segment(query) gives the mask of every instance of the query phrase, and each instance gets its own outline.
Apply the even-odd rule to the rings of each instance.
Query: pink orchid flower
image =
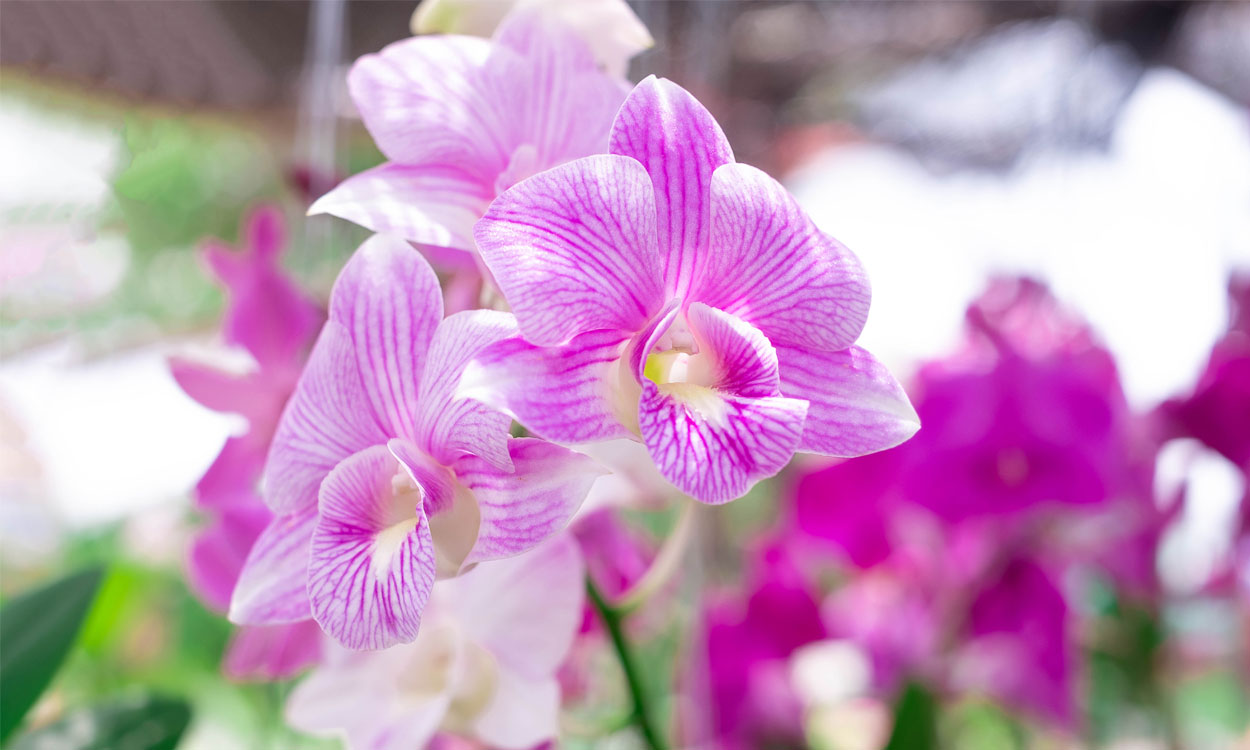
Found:
[[[397,42],[356,62],[348,77],[349,90],[367,128],[388,162],[349,178],[310,207],[310,214],[328,213],[421,245],[437,263],[450,267],[474,269],[472,228],[496,195],[523,178],[568,160],[604,151],[611,122],[628,89],[623,81],[601,72],[583,39],[550,15],[530,9],[508,15],[491,40],[459,35],[419,37]]]
[[[233,596],[230,618],[240,624],[271,624],[315,619],[327,633],[349,648],[374,649],[414,640],[435,578],[458,575],[478,562],[521,554],[564,527],[599,473],[590,459],[541,440],[509,438],[510,418],[453,394],[464,365],[485,346],[515,335],[515,322],[508,314],[483,310],[458,313],[444,319],[438,280],[427,262],[404,241],[379,234],[364,243],[343,270],[332,291],[329,317],[280,424],[266,465],[265,498],[276,515],[252,549]]]
[[[609,154],[587,157],[530,177],[498,197],[474,230],[480,252],[517,317],[522,335],[484,351],[462,391],[506,410],[536,434],[563,443],[586,443],[625,437],[640,438],[667,481],[704,503],[723,503],[741,496],[755,481],[779,472],[797,450],[852,457],[898,444],[918,430],[917,417],[896,379],[865,350],[852,346],[866,321],[870,295],[867,280],[854,254],[818,229],[781,185],[757,169],[734,162],[729,145],[711,114],[686,91],[669,81],[652,77],[639,84],[626,100],[612,128]]]
[[[486,563],[460,577],[435,584],[422,630],[413,643],[374,653],[340,651],[296,688],[285,707],[289,723],[303,731],[344,735],[350,747],[360,750],[426,748],[437,732],[460,735],[498,750],[526,750],[557,736],[561,696],[556,673],[574,641],[581,614],[583,594],[583,568],[576,544],[566,535],[559,535],[529,553],[510,559]]]

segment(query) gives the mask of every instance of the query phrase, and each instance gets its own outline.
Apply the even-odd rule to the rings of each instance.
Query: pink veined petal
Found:
[[[511,188],[496,199],[474,231],[480,253],[514,311],[526,340],[539,345],[559,345],[579,334],[598,329],[633,331],[641,329],[662,303],[656,252],[654,196],[647,175],[633,159],[599,154],[547,170]]]
[[[326,213],[351,221],[375,232],[395,235],[411,242],[472,252],[474,248],[472,232],[474,223],[481,217],[494,194],[490,186],[452,166],[386,163],[348,178],[311,205],[309,215]]]
[[[310,619],[301,622],[271,626],[245,626],[237,629],[227,647],[222,666],[224,672],[230,679],[242,681],[250,680],[271,681],[288,679],[316,663],[321,657],[323,633],[315,622]]]
[[[551,678],[535,681],[524,678],[506,669],[499,669],[492,701],[473,722],[473,735],[489,747],[501,750],[528,750],[547,740],[555,739],[559,733],[560,688],[557,679]]]
[[[361,380],[373,411],[391,436],[410,437],[414,432],[418,388],[426,354],[442,316],[442,295],[438,280],[429,264],[408,244],[394,237],[376,235],[364,242],[340,273],[331,295],[330,317],[349,331],[355,351]]]
[[[237,506],[223,509],[211,525],[197,533],[188,556],[188,583],[212,607],[221,611],[228,610],[233,591],[253,543],[268,524],[273,516],[253,493],[248,503],[241,503]]]
[[[510,127],[485,95],[482,71],[493,48],[490,42],[482,39],[452,35],[405,39],[387,46],[380,53],[362,56],[353,66],[348,76],[349,91],[371,136],[388,159],[397,163],[458,166],[483,184],[490,185],[510,158],[499,138]]]
[[[734,161],[733,153],[720,127],[708,111],[686,90],[669,80],[651,76],[640,82],[626,100],[617,116],[611,132],[610,153],[631,157],[643,164],[654,187],[658,242],[665,286],[670,295],[684,298],[700,275],[709,250],[710,192],[713,172],[717,167]]]
[[[480,527],[476,542],[465,560],[465,564],[514,556],[533,548],[564,527],[583,501],[597,477],[604,473],[592,459],[563,447],[533,438],[511,439],[509,447],[515,470],[505,474],[477,457],[467,456],[458,460],[453,467],[458,479],[473,493],[480,515]]]
[[[265,469],[265,500],[274,511],[281,514],[316,507],[318,487],[327,474],[343,459],[369,446],[385,443],[390,437],[370,410],[368,397],[361,379],[350,335],[342,325],[332,320],[325,325],[292,397],[284,411],[272,443]]]
[[[902,387],[889,371],[867,351],[858,347],[832,352],[805,351],[797,348],[778,346],[777,353],[780,364],[782,393],[789,397],[807,400],[809,405],[799,450],[833,456],[853,457],[891,448],[909,439],[920,427],[919,417]]]
[[[437,463],[434,459],[420,450],[416,445],[401,439],[393,439],[386,444],[389,451],[420,489],[422,496],[422,508],[427,516],[449,507],[453,501],[455,489],[450,471]]]
[[[470,640],[490,650],[501,665],[532,681],[554,675],[566,657],[581,623],[584,594],[584,566],[578,545],[569,534],[558,534],[525,554],[480,565],[456,579],[455,586],[447,588],[450,603]]]
[[[313,534],[311,558],[308,571],[308,595],[313,615],[322,629],[345,646],[354,649],[380,649],[415,639],[435,575],[433,543],[422,507],[405,507],[394,499],[393,481],[400,465],[384,445],[366,449],[344,461],[327,476],[320,493],[320,515]]]
[[[777,356],[775,349],[762,332],[747,322],[729,313],[695,302],[687,309],[687,319],[701,350],[716,362],[715,388],[736,396],[749,397],[767,397],[780,395]]]
[[[739,316],[761,329],[773,343],[833,351],[855,343],[867,319],[871,295],[867,277],[855,255],[817,228],[782,185],[757,168],[741,164],[728,164],[717,169],[711,177],[711,246],[703,278],[692,293],[694,298]]]
[[[253,546],[236,583],[230,605],[229,618],[232,623],[243,625],[265,625],[297,622],[310,618],[307,588],[310,541],[317,518],[316,507],[291,515],[275,517],[260,535]]]
[[[576,337],[563,346],[551,347],[534,346],[518,336],[499,342],[483,350],[465,371],[458,394],[482,402],[511,415],[534,434],[557,442],[577,444],[632,436],[621,420],[634,418],[634,404],[628,404],[628,415],[618,408],[616,394],[624,376],[632,385],[632,378],[619,364],[629,337],[613,331],[594,331]]]
[[[416,438],[426,452],[447,466],[463,454],[478,455],[502,470],[511,470],[512,466],[508,450],[509,429],[512,423],[509,416],[481,402],[460,396],[457,391],[465,367],[483,350],[500,341],[517,335],[516,319],[509,314],[488,310],[474,310],[457,313],[446,318],[435,333],[428,353],[420,391]]]

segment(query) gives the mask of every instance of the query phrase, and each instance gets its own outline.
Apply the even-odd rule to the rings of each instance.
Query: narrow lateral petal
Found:
[[[487,40],[460,36],[439,36],[408,39],[391,44],[378,53],[363,56],[353,65],[348,77],[349,90],[365,124],[380,150],[389,160],[404,164],[455,165],[488,186],[505,166],[509,155],[501,148],[499,134],[506,132],[507,123],[502,121],[495,106],[484,95],[482,71],[493,47]]]
[[[452,166],[386,163],[348,178],[312,204],[308,214],[329,214],[351,221],[375,232],[395,235],[411,242],[472,252],[474,248],[472,233],[473,225],[484,212],[494,194],[490,186]]]
[[[395,478],[401,467],[385,446],[372,447],[349,458],[334,469],[323,483],[320,495],[320,514],[312,539],[312,554],[308,572],[308,595],[314,618],[329,635],[351,649],[380,649],[415,639],[434,578],[435,562],[433,544],[420,498],[396,497]]]
[[[457,461],[453,469],[459,479],[475,496],[480,515],[480,529],[476,541],[464,564],[515,556],[531,549],[564,527],[585,498],[595,480],[604,473],[592,459],[563,447],[533,438],[512,439],[509,446],[515,470],[510,473],[502,472],[477,457],[467,456]]]
[[[867,351],[858,347],[832,352],[807,351],[778,345],[782,392],[788,397],[806,400],[810,403],[799,450],[833,456],[848,457],[859,456],[893,447],[909,439],[920,427],[919,419],[902,387],[890,372]]]
[[[693,293],[694,298],[743,318],[761,329],[773,343],[833,351],[851,345],[858,337],[866,321],[871,297],[868,279],[855,255],[818,229],[784,187],[762,171],[748,165],[736,164],[719,167],[711,178],[711,247],[704,277]]]
[[[739,498],[757,481],[777,473],[789,461],[799,444],[807,405],[805,401],[781,397],[754,398],[734,396],[703,386],[658,386],[649,380],[643,380],[639,416],[642,437],[661,474],[683,492],[704,503],[719,504]]]
[[[330,301],[330,318],[348,329],[353,343],[362,383],[373,411],[390,436],[405,437],[413,435],[419,382],[429,347],[442,316],[442,295],[438,280],[428,262],[407,243],[395,237],[375,235],[364,243],[346,264],[335,284]]]
[[[636,161],[618,156],[602,155],[581,159],[543,172],[512,187],[495,200],[474,231],[480,252],[514,311],[526,340],[539,345],[559,345],[579,334],[598,329],[633,331],[641,329],[662,303],[656,249],[654,196],[648,177]]]
[[[252,547],[234,588],[229,614],[230,622],[242,625],[265,625],[291,623],[309,619],[311,615],[307,592],[310,543],[317,517],[316,508],[312,507],[295,514],[275,517],[260,535]]]
[[[466,366],[485,349],[498,342],[517,335],[516,321],[512,315],[492,310],[472,310],[451,315],[441,323],[433,338],[422,379],[415,437],[426,452],[446,465],[465,454],[480,456],[499,469],[510,470],[512,465],[508,450],[510,417],[485,403],[456,393]]]
[[[316,507],[318,487],[329,471],[343,459],[368,446],[385,443],[390,436],[373,414],[362,382],[351,337],[346,328],[332,320],[326,323],[293,395],[286,407],[271,445],[265,469],[264,496],[267,503],[276,513],[285,514]]]
[[[492,701],[473,723],[473,735],[490,747],[500,750],[527,750],[559,735],[560,688],[557,679],[550,678],[535,682],[500,668]]]
[[[447,587],[450,603],[471,640],[489,649],[501,664],[525,677],[535,680],[554,675],[570,649],[582,619],[584,566],[578,545],[569,534],[560,533],[523,555],[479,565],[456,580],[455,587]]]
[[[636,394],[633,403],[618,404],[623,377],[634,381],[619,363],[629,337],[613,331],[595,331],[577,336],[566,345],[554,347],[535,346],[518,337],[499,342],[481,351],[466,370],[460,385],[459,395],[477,400],[510,414],[534,434],[561,443],[574,444],[629,437],[631,433],[621,421],[636,415]]]
[[[631,157],[644,165],[653,185],[657,223],[657,233],[665,287],[671,296],[685,297],[700,274],[708,252],[712,173],[717,167],[734,161],[733,153],[720,127],[708,111],[686,90],[669,80],[650,76],[637,85],[620,110],[611,131],[610,153]]]

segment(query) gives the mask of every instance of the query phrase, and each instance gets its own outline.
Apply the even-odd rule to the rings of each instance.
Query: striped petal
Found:
[[[514,556],[531,549],[565,527],[585,498],[595,480],[605,472],[591,459],[563,447],[532,438],[512,439],[509,446],[515,470],[510,473],[502,472],[477,457],[467,456],[457,461],[453,468],[459,480],[473,493],[480,515],[480,529],[475,543],[464,564]]]
[[[480,252],[517,317],[522,333],[532,343],[549,346],[561,344],[581,333],[601,329],[636,331],[642,328],[662,303],[656,247],[654,197],[647,174],[634,160],[608,155],[589,157],[548,170],[522,182],[498,196],[474,231]]]
[[[708,251],[712,173],[717,167],[734,161],[733,153],[720,127],[711,115],[690,93],[671,81],[652,76],[643,80],[628,97],[618,114],[611,133],[610,153],[631,157],[643,165],[653,186],[657,224],[657,234],[665,287],[671,296],[685,297],[702,270]]]
[[[310,613],[307,591],[310,543],[317,520],[316,508],[312,507],[295,514],[275,517],[261,533],[252,547],[234,588],[229,611],[229,621],[242,625],[265,625],[291,623],[309,619]]]
[[[308,577],[308,594],[313,616],[325,631],[349,649],[379,649],[414,640],[434,580],[435,564],[433,544],[418,492],[397,491],[396,478],[401,466],[385,446],[375,446],[346,459],[327,477],[320,493],[320,516],[313,534]]]
[[[348,178],[312,204],[308,214],[329,214],[351,221],[375,232],[391,234],[411,242],[472,252],[474,248],[472,233],[473,225],[484,212],[494,194],[489,183],[484,183],[452,166],[407,165],[395,163],[386,163]]]
[[[781,184],[753,166],[734,164],[720,167],[711,177],[711,250],[704,277],[692,297],[752,322],[774,343],[832,351],[845,348],[856,341],[869,315],[870,290],[866,275],[854,254],[817,228]]]
[[[858,347],[832,352],[807,351],[793,347],[777,346],[782,392],[789,397],[807,400],[809,405],[799,450],[833,456],[854,457],[890,448],[909,439],[920,427],[919,419],[903,388],[890,372],[867,351]]]

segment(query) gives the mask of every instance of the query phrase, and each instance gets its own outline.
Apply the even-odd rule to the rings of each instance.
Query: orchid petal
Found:
[[[435,333],[427,356],[420,394],[416,433],[426,452],[444,464],[449,464],[463,454],[479,455],[500,470],[512,470],[508,449],[510,417],[480,402],[458,395],[457,389],[466,366],[481,352],[492,345],[517,334],[516,318],[505,313],[487,310],[474,310],[455,314],[444,320]]]
[[[254,541],[273,517],[255,495],[250,495],[250,502],[222,509],[220,514],[210,526],[198,532],[192,544],[188,559],[188,584],[212,607],[223,611],[228,609],[234,587]]]
[[[320,515],[313,536],[307,590],[313,616],[327,633],[351,649],[378,649],[413,640],[418,632],[422,612],[434,580],[435,558],[428,522],[418,500],[417,507],[404,507],[396,500],[393,482],[400,466],[385,446],[375,446],[346,459],[327,476],[320,493]]]
[[[582,619],[584,566],[578,545],[569,534],[559,534],[525,554],[480,565],[456,579],[456,585],[447,590],[452,605],[470,640],[487,648],[503,666],[525,677],[536,680],[556,673],[571,647]]]
[[[532,437],[510,440],[509,449],[515,469],[513,473],[503,473],[478,457],[466,456],[452,466],[458,478],[474,495],[480,514],[480,531],[465,564],[514,556],[531,549],[564,527],[585,498],[596,478],[603,473],[591,458],[562,447]]]
[[[311,538],[317,521],[316,507],[295,514],[275,517],[260,535],[252,547],[234,588],[229,611],[230,622],[242,625],[266,625],[298,622],[311,617],[307,593],[308,571]]]
[[[716,367],[714,388],[737,396],[750,397],[768,397],[780,395],[777,356],[774,348],[762,332],[747,322],[731,314],[700,303],[694,303],[687,309],[687,319],[699,344],[699,348],[715,361]]]
[[[867,351],[858,347],[832,352],[805,351],[797,348],[778,346],[777,351],[781,369],[782,391],[786,396],[810,401],[800,446],[801,451],[844,457],[859,456],[893,447],[909,439],[920,427],[919,419],[902,387],[889,371]]]
[[[393,437],[413,435],[419,382],[426,353],[442,316],[442,296],[438,280],[428,263],[406,242],[383,235],[376,235],[363,243],[342,270],[331,294],[330,317],[350,332],[360,369],[360,377],[374,413]]]
[[[395,235],[411,242],[472,252],[474,248],[472,233],[473,225],[485,210],[494,194],[489,185],[453,167],[386,163],[348,178],[312,204],[308,211],[309,215],[326,213],[351,221],[375,232]]]
[[[773,343],[833,351],[847,347],[857,339],[867,319],[871,294],[867,278],[856,256],[839,243],[821,232],[781,184],[756,168],[738,163],[719,167],[711,177],[711,251],[703,280],[694,293],[696,299],[744,318],[762,330]]]
[[[559,731],[560,688],[557,679],[549,678],[535,682],[521,677],[505,669],[498,671],[494,694],[489,704],[473,723],[473,735],[489,747],[501,750],[527,750],[557,736]]]
[[[474,231],[479,250],[516,315],[525,338],[537,345],[559,345],[579,334],[598,329],[636,331],[644,325],[662,302],[655,248],[655,213],[653,192],[645,173],[633,159],[599,154],[545,171],[506,191],[495,200]]]
[[[594,331],[576,337],[564,346],[554,347],[535,346],[518,337],[502,341],[483,350],[466,370],[460,385],[459,395],[478,400],[511,415],[535,435],[559,442],[572,444],[631,437],[622,420],[635,418],[635,404],[628,404],[626,409],[619,408],[614,393],[627,375],[619,364],[629,337],[610,331]]]
[[[225,674],[233,680],[255,680],[272,681],[289,679],[318,661],[321,656],[323,633],[312,619],[300,622],[270,626],[247,626],[238,628],[231,639],[224,657],[222,667]]]
[[[226,413],[238,412],[242,394],[248,389],[247,376],[225,371],[193,360],[175,356],[169,358],[168,362],[172,376],[182,390],[195,401],[210,410]]]
[[[665,286],[671,296],[684,297],[700,274],[708,253],[710,210],[709,195],[713,172],[717,167],[734,161],[733,153],[720,127],[708,111],[687,91],[671,81],[651,76],[640,82],[622,106],[611,131],[610,153],[631,157],[644,166],[653,185],[657,222],[657,236]]]

